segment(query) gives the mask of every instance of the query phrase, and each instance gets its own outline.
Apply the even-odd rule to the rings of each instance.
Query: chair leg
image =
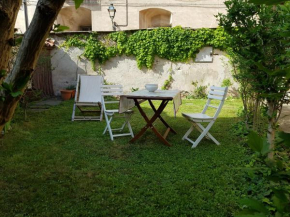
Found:
[[[110,120],[107,116],[107,120],[106,118],[107,121],[108,118],[108,122],[106,121],[107,122],[107,124],[104,131],[103,132],[104,135],[108,129],[108,124],[109,126],[111,122],[113,117],[110,117]]]
[[[113,118],[113,116],[109,117],[108,116],[105,111],[104,113],[105,119],[107,124],[103,133],[104,134],[108,131],[109,131],[110,137],[113,142],[114,138],[115,137],[126,136],[130,136],[134,137],[133,131],[129,121],[131,116],[132,115],[126,115],[125,118],[126,119],[123,124],[121,128],[116,129],[112,129],[111,127],[111,123]],[[129,133],[112,134],[114,130],[118,131],[122,131],[127,124],[129,131]]]
[[[215,144],[219,145],[220,143],[209,133],[209,129],[211,128],[214,123],[214,121],[213,121],[209,123],[205,129],[200,123],[192,123],[191,127],[190,128],[185,134],[182,139],[183,140],[185,139],[191,143],[192,143],[192,148],[195,148],[199,143],[205,136],[212,140]],[[195,128],[200,132],[201,132],[200,136],[195,140],[197,141],[193,141],[190,139],[188,137],[193,130]]]
[[[193,130],[194,128],[193,123],[187,132],[186,132],[182,139],[182,140],[187,139],[187,138]]]
[[[192,146],[192,148],[195,148],[203,138],[208,132],[209,130],[212,126],[214,122],[213,120],[212,122],[210,122],[206,128],[205,128],[201,134],[197,139]]]
[[[74,121],[75,115],[75,111],[76,105],[74,103],[73,107],[72,120],[73,121]]]
[[[127,125],[130,133],[133,139],[134,137],[134,135],[130,122],[131,115],[129,115],[126,117],[127,123]]]
[[[107,125],[103,133],[104,135],[105,133],[108,129],[110,136],[111,140],[113,141],[114,140],[113,137],[112,130],[110,124],[112,120],[113,117],[112,117],[109,119],[106,113],[104,114],[106,121]]]
[[[120,132],[123,131],[123,130],[127,123],[127,121],[128,123],[127,118],[121,127],[120,130]]]
[[[202,133],[204,129],[202,125],[198,123],[194,123],[194,127],[201,133]],[[210,137],[207,135],[210,133],[208,133],[205,135],[206,139],[210,140]]]
[[[216,145],[220,145],[220,144],[209,132],[205,135],[208,136]],[[205,128],[199,123],[197,123],[197,126],[201,128],[199,129],[205,130]]]
[[[123,124],[120,129],[120,131],[123,131],[126,125],[128,125],[131,115],[125,114],[124,119],[125,117],[125,120]]]
[[[99,105],[100,109],[100,121],[104,120],[103,119],[103,116],[104,110],[102,105]]]

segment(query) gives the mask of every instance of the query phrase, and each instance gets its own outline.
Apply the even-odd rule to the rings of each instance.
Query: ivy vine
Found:
[[[84,48],[83,56],[92,62],[94,68],[96,60],[102,65],[107,60],[118,55],[136,56],[138,68],[146,67],[150,69],[153,65],[155,56],[169,60],[173,62],[185,62],[194,59],[199,50],[205,46],[211,46],[225,51],[228,34],[227,36],[222,28],[212,29],[203,28],[197,30],[185,29],[179,26],[174,28],[162,27],[151,30],[140,30],[133,33],[119,32],[110,33],[105,39],[100,40],[97,33],[92,33],[89,35],[75,35],[68,38],[61,46],[66,47],[75,47]]]
[[[166,79],[162,87],[160,88],[163,90],[168,90],[169,89],[171,85],[174,80],[172,76],[172,74],[170,74],[167,80]]]

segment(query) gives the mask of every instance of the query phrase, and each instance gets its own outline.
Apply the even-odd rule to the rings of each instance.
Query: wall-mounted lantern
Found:
[[[116,10],[113,5],[114,4],[110,4],[109,8],[108,9],[109,15],[111,19],[112,23],[113,30],[117,29],[116,28],[116,27],[113,20],[114,20],[115,15],[116,11]]]
[[[115,16],[116,10],[117,9],[115,9],[113,4],[110,4],[109,8],[108,9],[109,15],[111,19],[112,23],[112,26],[113,30],[116,30],[116,27],[124,27],[128,26],[128,0],[126,0],[126,24],[124,25],[117,25],[117,23],[113,21]]]

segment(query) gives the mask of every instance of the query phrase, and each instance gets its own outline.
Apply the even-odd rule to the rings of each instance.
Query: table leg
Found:
[[[160,115],[166,106],[169,100],[162,100],[162,101],[158,109],[154,111],[155,113],[151,119],[149,121],[149,119],[141,107],[137,99],[134,99],[135,104],[137,107],[141,115],[142,115],[146,122],[147,123],[141,130],[134,138],[129,141],[132,142],[133,142],[140,138],[145,132],[150,127],[157,136],[165,145],[170,146],[171,146],[168,142],[156,129],[153,125],[153,123]]]
[[[161,116],[160,114],[158,117],[161,121],[166,127],[166,128],[170,128],[170,131],[174,133],[175,134],[177,134],[175,130],[171,128],[168,124]],[[148,100],[150,105],[154,112],[156,112],[156,109],[152,101],[150,100]],[[169,102],[168,100],[167,102]]]

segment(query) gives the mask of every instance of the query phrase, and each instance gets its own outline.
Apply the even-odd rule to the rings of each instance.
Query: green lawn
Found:
[[[239,138],[235,138],[231,132],[232,124],[238,121],[236,113],[241,104],[240,100],[227,100],[219,118],[211,130],[212,134],[222,143],[218,147],[212,142],[204,139],[195,149],[191,149],[191,145],[186,141],[180,140],[189,127],[189,123],[181,116],[181,112],[200,112],[206,100],[184,100],[177,115],[174,119],[172,104],[168,105],[163,115],[164,119],[177,131],[177,135],[169,134],[168,139],[173,146],[169,147],[163,145],[151,131],[147,131],[143,137],[133,144],[128,143],[129,137],[116,138],[112,143],[108,135],[102,134],[106,122],[91,122],[87,121],[75,122],[70,121],[71,117],[73,101],[67,101],[44,112],[28,112],[28,122],[23,121],[23,112],[18,108],[13,125],[13,130],[8,132],[0,144],[0,216],[118,216],[218,216],[224,217],[233,215],[238,209],[238,201],[245,193],[248,184],[244,180],[244,175],[241,169],[248,161],[247,149],[239,144]],[[145,124],[138,111],[134,108],[135,112],[131,123],[135,134]],[[147,113],[151,112],[148,103],[143,103]],[[158,121],[157,128],[164,131],[163,126]],[[193,138],[199,135],[195,133]]]

